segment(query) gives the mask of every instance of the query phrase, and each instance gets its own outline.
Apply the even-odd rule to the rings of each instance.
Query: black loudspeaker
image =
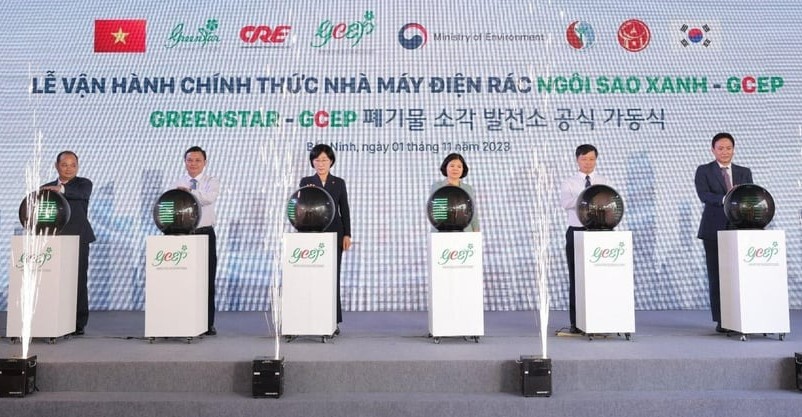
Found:
[[[284,361],[283,357],[279,359],[264,357],[257,357],[253,362],[252,395],[256,398],[279,398],[283,394],[284,376]]]
[[[36,376],[37,358],[35,355],[24,359],[20,358],[0,359],[0,397],[23,397],[36,391]]]
[[[552,392],[552,376],[551,367],[552,369],[551,359],[532,356],[521,356],[519,361],[520,369],[522,396],[527,397],[550,397]]]
[[[802,391],[802,353],[798,352],[795,355],[795,359],[796,381],[796,386],[798,390]]]

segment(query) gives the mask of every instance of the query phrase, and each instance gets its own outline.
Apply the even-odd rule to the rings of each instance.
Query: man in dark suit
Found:
[[[749,168],[733,164],[732,160],[734,153],[735,139],[728,133],[719,133],[713,137],[711,146],[715,161],[699,166],[696,171],[695,178],[695,186],[698,197],[704,204],[704,208],[697,237],[703,240],[708,274],[710,304],[713,321],[717,322],[716,332],[727,332],[721,326],[719,286],[718,241],[717,231],[727,229],[731,227],[724,213],[723,203],[726,193],[735,185],[752,183],[752,174]]]
[[[83,335],[85,327],[88,321],[89,310],[88,305],[88,290],[87,286],[88,275],[89,244],[97,239],[87,218],[89,201],[93,188],[93,184],[89,179],[77,176],[79,166],[77,155],[71,151],[62,151],[57,156],[55,166],[58,173],[58,179],[46,184],[41,188],[62,193],[67,200],[71,210],[70,220],[62,229],[59,234],[64,235],[79,235],[79,255],[77,292],[76,335]]]

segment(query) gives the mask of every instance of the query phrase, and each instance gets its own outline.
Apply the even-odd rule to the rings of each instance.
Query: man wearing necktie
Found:
[[[717,323],[716,332],[727,332],[721,326],[720,309],[718,247],[718,231],[731,228],[724,212],[723,201],[728,191],[735,185],[752,183],[752,174],[749,168],[733,164],[732,159],[734,155],[734,138],[728,133],[718,133],[712,138],[711,151],[715,158],[712,162],[699,166],[696,171],[695,178],[695,186],[698,197],[704,203],[704,207],[697,237],[703,241],[705,251],[709,290],[709,300],[713,321]]]
[[[77,287],[76,326],[75,335],[84,335],[84,329],[88,322],[89,309],[88,300],[88,272],[89,244],[97,239],[88,220],[88,211],[89,201],[93,188],[93,184],[89,179],[77,176],[79,166],[77,155],[71,151],[62,151],[57,156],[55,166],[58,173],[58,179],[48,183],[40,188],[62,193],[69,203],[71,214],[69,221],[58,234],[65,235],[79,235],[79,257]]]
[[[586,230],[579,220],[576,210],[578,197],[584,189],[596,184],[610,185],[609,181],[603,176],[595,172],[598,151],[593,145],[583,144],[576,149],[575,153],[578,172],[563,180],[560,190],[560,200],[562,208],[567,211],[568,226],[566,233],[566,255],[569,277],[569,303],[570,333],[577,334],[582,332],[576,328],[575,276],[574,239],[574,232]]]
[[[193,234],[203,234],[208,236],[208,327],[206,335],[213,336],[217,334],[214,324],[215,310],[215,287],[217,260],[216,249],[216,236],[214,228],[216,217],[215,205],[220,191],[220,183],[218,179],[204,172],[206,164],[206,152],[198,146],[192,146],[185,152],[184,161],[187,174],[175,183],[175,187],[189,192],[196,198],[200,206],[200,221]]]

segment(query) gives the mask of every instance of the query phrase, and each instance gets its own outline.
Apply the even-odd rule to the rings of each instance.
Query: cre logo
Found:
[[[34,264],[39,268],[41,268],[48,262],[52,259],[52,247],[48,246],[43,253],[35,254],[21,254],[14,266],[18,269],[23,269],[25,265]]]
[[[428,33],[424,26],[417,23],[407,23],[398,31],[398,41],[403,48],[410,50],[421,48],[427,43],[428,37]]]
[[[267,44],[281,44],[285,42],[292,26],[280,25],[271,29],[269,26],[244,26],[240,31],[240,37],[242,41],[252,44],[258,41]]]
[[[748,248],[743,261],[749,263],[751,263],[757,259],[761,259],[766,263],[770,261],[773,257],[779,253],[779,245],[775,240],[769,247],[763,248],[756,248],[753,246]]]
[[[604,249],[600,247],[595,248],[592,255],[590,261],[592,263],[597,263],[603,259],[611,263],[616,262],[618,258],[624,254],[626,250],[624,242],[620,242],[618,246],[619,247],[607,248]]]
[[[171,262],[176,266],[182,261],[188,257],[187,246],[182,244],[182,248],[178,251],[172,252],[162,250],[158,251],[152,263],[153,266],[160,266],[166,262]]]
[[[438,261],[438,265],[445,265],[449,263],[456,263],[463,264],[474,255],[473,244],[469,244],[465,249],[459,250],[452,250],[447,248],[442,252],[439,260]]]
[[[325,247],[325,243],[320,243],[317,248],[307,249],[295,248],[290,255],[289,264],[295,264],[303,260],[307,261],[307,263],[314,263],[326,253]]]
[[[359,21],[348,24],[341,22],[335,25],[329,19],[321,22],[315,34],[316,39],[311,44],[312,47],[319,48],[326,46],[332,39],[336,40],[347,39],[351,40],[351,47],[355,47],[366,35],[370,35],[375,30],[374,15],[372,11],[366,11],[364,17],[364,21]]]

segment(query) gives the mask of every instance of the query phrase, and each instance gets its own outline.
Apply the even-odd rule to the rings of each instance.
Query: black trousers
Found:
[[[721,319],[720,314],[720,292],[719,275],[718,252],[718,244],[717,240],[712,240],[704,239],[703,243],[705,251],[709,290],[709,299],[711,312],[713,321],[720,323]]]
[[[208,235],[208,327],[210,328],[214,325],[215,313],[215,295],[216,269],[217,265],[216,242],[216,235],[212,226],[197,228],[192,234],[201,235]]]
[[[576,307],[575,284],[575,266],[574,243],[574,232],[588,230],[584,227],[577,227],[569,226],[566,232],[566,244],[565,249],[569,275],[569,311],[570,325],[574,327],[576,326]]]
[[[76,329],[84,329],[88,322],[89,313],[88,296],[88,270],[89,248],[89,243],[79,243],[79,250],[78,268],[77,287],[76,321]]]

